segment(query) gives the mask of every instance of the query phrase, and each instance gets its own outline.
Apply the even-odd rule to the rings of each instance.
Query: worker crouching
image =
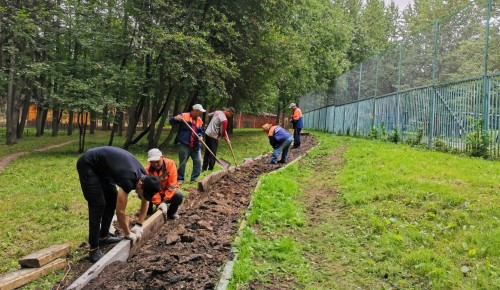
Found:
[[[283,163],[287,163],[288,154],[290,145],[293,141],[293,139],[287,130],[278,125],[266,124],[262,126],[263,131],[268,133],[270,144],[274,150],[270,161],[268,162],[272,164]],[[278,162],[278,158],[281,154],[281,158]]]
[[[174,161],[163,156],[161,150],[154,148],[148,151],[148,159],[149,164],[146,166],[146,170],[149,175],[157,176],[160,180],[160,190],[152,197],[152,204],[156,205],[158,210],[162,210],[165,216],[165,219],[176,219],[179,217],[177,213],[179,207],[182,203],[184,198],[183,193],[179,188],[179,185],[177,179],[177,169]],[[169,205],[167,210],[167,204]]]

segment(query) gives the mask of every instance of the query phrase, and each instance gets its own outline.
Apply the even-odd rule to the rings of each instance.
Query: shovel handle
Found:
[[[227,130],[225,133],[226,137],[226,141],[229,147],[232,154],[233,159],[235,163],[235,166],[237,166],[237,162],[235,156],[231,143],[229,139],[229,137],[227,133]]]
[[[218,163],[222,165],[223,163],[220,162],[215,155],[206,144],[203,140],[200,140],[200,141],[205,147],[208,151],[215,159]],[[188,128],[192,131],[195,136],[198,136],[194,129],[190,126],[189,125],[184,119],[181,119]]]

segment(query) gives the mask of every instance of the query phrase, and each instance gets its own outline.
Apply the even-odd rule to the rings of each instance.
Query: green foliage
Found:
[[[413,146],[417,146],[421,145],[422,139],[423,139],[423,135],[424,131],[422,126],[419,126],[419,127],[415,136],[409,137],[406,141],[409,145]]]
[[[349,136],[350,136],[350,128],[349,126],[346,130],[346,134],[344,135]]]
[[[435,139],[433,145],[435,150],[441,152],[446,152],[444,153],[451,152],[452,148],[442,140],[440,139]]]
[[[489,154],[488,148],[490,144],[489,143],[489,139],[488,132],[483,130],[483,120],[480,118],[474,122],[473,126],[474,130],[467,135],[467,151],[469,152],[470,156],[488,158]]]
[[[396,143],[400,142],[401,138],[399,133],[397,129],[398,128],[394,128],[391,134],[388,135],[387,140],[391,142]]]
[[[373,126],[368,135],[368,138],[374,140],[379,139],[379,134],[378,129],[374,126]]]

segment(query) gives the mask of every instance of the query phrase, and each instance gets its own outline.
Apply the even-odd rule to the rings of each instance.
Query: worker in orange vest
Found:
[[[294,132],[294,143],[293,148],[299,148],[301,144],[300,135],[300,133],[303,127],[303,120],[302,113],[300,108],[298,108],[296,103],[291,103],[289,107],[293,112],[292,116],[291,116],[290,120],[293,126]]]
[[[179,188],[179,185],[177,179],[177,169],[174,161],[163,156],[161,150],[154,148],[148,151],[148,157],[147,161],[150,163],[146,166],[146,172],[150,175],[157,176],[160,180],[160,190],[152,197],[152,204],[156,205],[158,210],[160,210],[164,213],[165,219],[176,219],[180,217],[177,213],[179,207],[182,203],[184,198],[183,193]]]
[[[186,112],[173,117],[168,121],[172,125],[180,124],[178,138],[180,145],[178,153],[179,158],[178,173],[178,182],[183,184],[185,176],[185,170],[188,159],[191,157],[193,164],[193,170],[191,174],[190,182],[196,182],[200,174],[201,174],[202,160],[200,148],[200,144],[203,139],[204,129],[203,121],[200,117],[206,111],[201,104],[194,104],[190,112]],[[196,132],[196,135],[192,132]]]
[[[274,151],[271,158],[269,162],[271,164],[283,163],[287,163],[288,151],[293,139],[288,131],[279,125],[266,124],[262,126],[263,131],[268,133],[270,144],[273,147]],[[278,158],[281,154],[281,158],[278,162]]]

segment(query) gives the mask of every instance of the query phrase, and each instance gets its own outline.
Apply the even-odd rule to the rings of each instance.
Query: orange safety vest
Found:
[[[150,163],[146,167],[146,172],[150,175],[158,176],[160,180],[160,191],[155,194],[152,199],[152,203],[156,205],[160,204],[163,201],[170,201],[179,185],[177,181],[177,170],[176,165],[174,161],[164,157],[161,157],[163,161],[163,165],[161,166],[160,170],[156,170]]]
[[[188,113],[182,113],[182,119],[184,119],[187,123],[191,125],[192,129],[196,132],[203,132],[203,122],[201,118],[199,116],[195,121],[191,116],[191,112],[186,112]],[[197,146],[193,144],[197,144],[199,147],[198,140],[198,136],[197,136],[189,130],[191,134],[190,141],[189,143],[195,147],[197,147]],[[184,126],[186,125],[182,125],[180,126]]]
[[[293,112],[292,117],[293,120],[298,121],[301,116],[302,118],[302,113],[300,108],[296,108]]]
[[[277,126],[276,124],[275,126],[271,126],[268,132],[268,136],[271,137],[274,135],[274,131]]]

